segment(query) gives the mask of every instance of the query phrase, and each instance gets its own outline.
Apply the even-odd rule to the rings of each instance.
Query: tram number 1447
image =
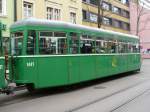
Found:
[[[34,67],[35,65],[35,63],[33,62],[27,62],[26,65],[28,67]]]

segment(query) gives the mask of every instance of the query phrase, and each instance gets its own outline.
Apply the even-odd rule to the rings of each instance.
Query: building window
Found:
[[[128,23],[122,22],[122,28],[125,30],[130,30],[130,25]]]
[[[53,8],[47,7],[47,19],[52,20],[53,18]]]
[[[97,22],[97,18],[98,18],[96,14],[90,13],[89,16],[90,14],[90,18],[89,18],[91,22]]]
[[[128,4],[129,2],[129,0],[122,0],[120,1],[124,4]]]
[[[103,18],[103,24],[107,25],[111,25],[112,23],[110,18],[104,17]]]
[[[128,4],[127,5],[129,4],[129,0],[117,0],[120,2],[124,4]],[[137,0],[133,0],[135,1]]]
[[[125,10],[123,10],[121,11],[122,15],[123,16],[127,18],[129,18],[129,12]]]
[[[49,7],[47,7],[47,19],[50,20],[60,20],[61,18],[60,13],[60,9],[53,8]]]
[[[82,0],[82,2],[86,2],[86,0]]]
[[[102,4],[102,8],[106,10],[110,10],[110,5],[108,3],[104,2]]]
[[[115,20],[113,20],[113,26],[119,28],[121,28],[121,21]]]
[[[120,14],[121,10],[120,8],[113,6],[112,8],[112,12],[117,13],[115,14]]]
[[[27,17],[32,17],[33,15],[33,4],[32,3],[24,2],[23,7],[24,5],[24,15],[25,19]]]
[[[98,3],[98,0],[90,0],[90,4],[96,5],[97,7]]]
[[[88,19],[87,15],[87,11],[83,10],[82,11],[83,20],[87,20]]]
[[[70,12],[70,22],[74,24],[76,24],[76,13],[72,12]]]
[[[0,16],[5,16],[6,14],[6,0],[0,0]]]

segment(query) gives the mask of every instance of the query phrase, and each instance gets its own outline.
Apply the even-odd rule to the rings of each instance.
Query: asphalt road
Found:
[[[51,89],[41,90],[43,91],[38,91],[32,94],[29,93],[25,90],[23,90],[16,92],[15,96],[12,96],[0,95],[0,112],[150,112],[150,105],[149,107],[150,101],[150,60],[144,60],[142,66],[141,72],[137,73],[123,74],[119,74],[125,77],[113,77],[99,80],[94,82],[90,82],[89,84],[84,84],[71,87],[68,89],[67,87]]]

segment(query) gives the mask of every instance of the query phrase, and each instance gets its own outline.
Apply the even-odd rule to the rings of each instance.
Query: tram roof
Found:
[[[42,19],[32,18],[28,18],[26,19],[20,20],[14,23],[10,28],[11,29],[12,29],[25,26],[40,26],[44,27],[57,28],[73,29],[79,31],[83,31],[84,33],[84,31],[100,33],[106,33],[114,35],[123,36],[127,37],[134,38],[138,39],[139,37],[134,35],[126,34],[118,32],[107,30],[99,28],[95,28],[87,26],[80,25],[69,23],[70,22],[57,21]]]

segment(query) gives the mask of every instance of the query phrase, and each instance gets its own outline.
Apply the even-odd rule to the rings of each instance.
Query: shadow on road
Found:
[[[11,96],[4,96],[4,94],[2,98],[0,95],[0,107],[18,103],[31,100],[42,97],[53,95],[63,94],[79,90],[84,88],[93,86],[99,84],[110,81],[126,77],[133,75],[137,75],[139,73],[137,72],[128,72],[130,73],[125,73],[112,76],[104,78],[94,80],[81,83],[67,86],[64,86],[52,88],[48,88],[37,90],[32,93],[29,93],[26,89],[24,90],[19,91],[15,94],[17,95]],[[98,87],[95,87],[95,89],[103,89],[106,87],[101,87],[102,86]]]

